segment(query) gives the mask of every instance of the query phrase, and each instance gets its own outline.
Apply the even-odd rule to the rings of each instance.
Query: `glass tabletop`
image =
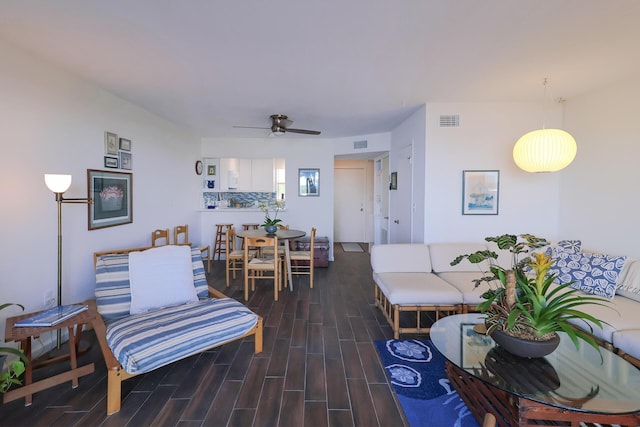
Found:
[[[484,323],[482,314],[464,314],[444,317],[433,324],[429,334],[432,342],[447,360],[467,373],[493,386],[512,394],[545,404],[579,411],[606,414],[626,414],[640,411],[640,370],[622,358],[603,348],[599,352],[581,340],[577,349],[566,333],[560,333],[561,343],[554,352],[543,358],[531,359],[514,356],[495,344],[491,337],[476,333],[473,329],[474,325]]]

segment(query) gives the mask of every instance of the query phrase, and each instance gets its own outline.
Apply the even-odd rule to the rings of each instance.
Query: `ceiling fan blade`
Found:
[[[314,135],[320,135],[321,133],[320,131],[310,130],[301,129],[297,129],[287,128],[286,130],[287,132],[303,134]]]
[[[244,126],[240,126],[234,125],[233,128],[239,128],[256,129],[271,129],[268,127],[262,127]]]

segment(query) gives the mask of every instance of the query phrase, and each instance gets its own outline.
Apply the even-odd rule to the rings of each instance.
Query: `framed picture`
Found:
[[[320,185],[319,178],[320,169],[299,169],[299,188],[298,195],[302,197],[319,196]]]
[[[463,170],[463,185],[462,192],[463,196],[462,203],[462,215],[497,215],[499,203],[499,170]]]
[[[460,325],[461,329],[461,363],[463,369],[474,368],[474,367],[479,368],[484,364],[487,351],[494,346],[494,341],[490,336],[478,333],[473,330],[475,324],[466,324],[464,323]]]
[[[119,141],[119,149],[125,151],[131,151],[131,140],[123,138],[120,138]]]
[[[111,168],[118,168],[119,166],[119,162],[117,157],[113,157],[105,156],[104,159],[104,167]]]
[[[121,169],[130,170],[132,169],[132,156],[130,152],[126,152],[123,151],[119,152],[119,157],[120,167]]]
[[[389,189],[392,190],[397,190],[397,172],[392,172],[390,175],[390,182]]]
[[[117,134],[109,132],[105,132],[105,154],[112,155],[118,155],[118,138]]]
[[[94,200],[88,206],[88,229],[91,230],[125,224],[132,222],[132,173],[95,170],[87,170],[88,187],[88,197]]]
[[[208,165],[207,170],[207,175],[216,175],[216,165]]]
[[[120,159],[120,169],[124,169],[131,170],[131,153],[128,153],[124,151],[122,151],[117,155]]]

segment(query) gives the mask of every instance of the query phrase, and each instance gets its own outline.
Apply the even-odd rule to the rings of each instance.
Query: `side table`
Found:
[[[90,323],[95,317],[95,313],[90,305],[88,309],[60,323],[50,327],[15,327],[14,324],[18,321],[39,313],[37,312],[11,317],[6,319],[5,341],[14,341],[19,342],[21,347],[29,361],[25,368],[24,385],[4,394],[5,403],[24,397],[26,407],[32,404],[32,394],[68,381],[72,381],[72,388],[78,387],[78,378],[94,372],[94,363],[77,367],[77,356],[83,325]],[[69,353],[37,363],[32,363],[32,339],[37,338],[46,332],[59,330],[67,327],[69,338]],[[58,362],[66,359],[70,359],[70,370],[32,383],[32,373],[36,368]]]

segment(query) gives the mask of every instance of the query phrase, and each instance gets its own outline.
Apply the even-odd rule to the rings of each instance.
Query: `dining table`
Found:
[[[287,276],[290,291],[293,291],[293,284],[291,267],[290,248],[289,240],[304,237],[307,233],[301,230],[287,229],[278,229],[275,234],[269,234],[262,227],[257,229],[244,230],[236,232],[236,236],[243,238],[248,237],[252,238],[261,237],[276,237],[284,242],[285,256],[288,272]]]

